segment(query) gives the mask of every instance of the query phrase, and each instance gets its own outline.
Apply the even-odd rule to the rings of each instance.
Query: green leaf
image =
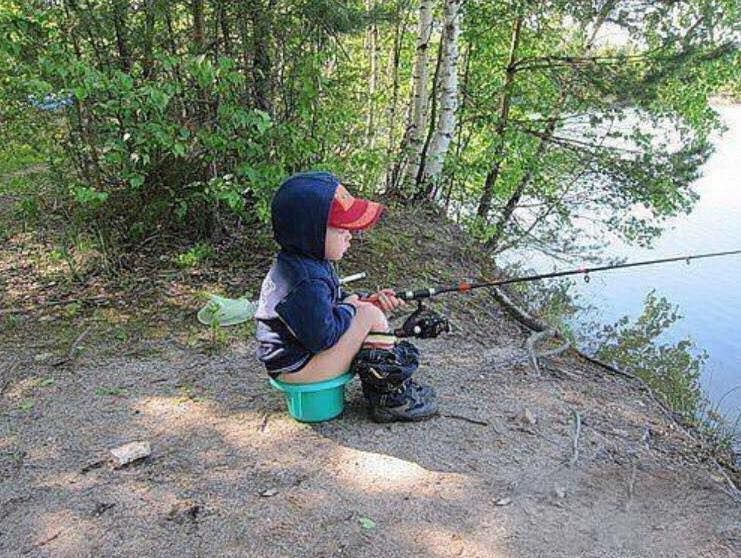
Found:
[[[35,402],[33,400],[27,399],[29,400],[25,400],[19,405],[19,409],[26,412],[30,411],[34,406]]]
[[[360,517],[358,520],[362,528],[365,529],[370,530],[376,528],[376,523],[372,520],[370,518],[364,517]]]
[[[172,150],[174,154],[180,157],[184,157],[186,153],[186,148],[185,144],[177,142],[173,146]]]
[[[93,188],[79,185],[73,188],[73,194],[76,201],[83,205],[97,206],[105,202],[108,198],[108,192],[101,192]]]
[[[85,88],[81,87],[75,87],[73,90],[74,94],[78,101],[84,101],[87,97],[87,91]]]
[[[129,180],[129,182],[134,189],[138,189],[144,184],[145,178],[144,176],[140,175],[133,175]]]

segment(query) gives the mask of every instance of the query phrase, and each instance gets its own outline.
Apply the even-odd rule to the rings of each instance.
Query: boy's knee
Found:
[[[382,310],[374,305],[370,304],[364,304],[358,308],[358,312],[367,322],[369,326],[369,331],[378,332],[386,332],[389,328],[388,320]]]

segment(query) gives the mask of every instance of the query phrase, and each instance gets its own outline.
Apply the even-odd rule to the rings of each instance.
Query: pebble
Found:
[[[34,361],[37,362],[42,362],[47,360],[54,356],[52,353],[46,352],[44,353],[40,353],[35,355],[34,357]]]
[[[537,420],[535,416],[531,410],[527,408],[526,407],[523,413],[523,421],[528,424],[534,426],[537,422]]]

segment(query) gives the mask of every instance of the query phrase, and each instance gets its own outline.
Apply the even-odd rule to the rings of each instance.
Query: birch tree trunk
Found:
[[[418,176],[422,152],[424,145],[424,135],[426,128],[429,99],[428,91],[429,87],[428,52],[432,29],[432,0],[420,0],[420,13],[418,29],[416,57],[413,78],[413,100],[411,121],[408,127],[409,132],[408,137],[409,164],[405,174],[405,181],[409,184],[415,184]]]
[[[465,139],[463,133],[463,126],[466,108],[466,96],[463,95],[456,114],[457,126],[457,130],[453,137],[457,138],[455,152],[455,158],[460,160],[461,154],[465,151],[472,136],[470,131]],[[462,91],[467,91],[469,82],[471,61],[473,57],[473,45],[470,41],[466,47],[464,57],[464,67],[462,81]],[[447,182],[447,190],[444,196],[445,198],[444,205],[446,213],[448,212],[456,178],[456,172],[452,171],[446,178]]]
[[[427,124],[428,129],[425,135],[425,139],[419,161],[418,172],[414,182],[416,187],[412,197],[412,201],[417,202],[425,197],[425,189],[419,186],[422,184],[422,174],[426,165],[427,155],[436,127],[437,119],[437,109],[439,94],[441,87],[441,70],[443,55],[443,41],[440,40],[437,51],[435,67],[432,82],[432,87],[429,93],[430,101],[428,109]]]
[[[456,114],[458,106],[458,71],[461,0],[446,0],[444,12],[444,21],[443,46],[440,73],[440,112],[438,121],[428,149],[421,175],[421,183],[426,189],[426,196],[435,198],[434,187],[440,177],[456,124]]]

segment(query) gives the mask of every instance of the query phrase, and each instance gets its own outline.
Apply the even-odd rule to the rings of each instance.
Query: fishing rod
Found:
[[[440,286],[415,290],[395,291],[395,296],[403,300],[418,300],[449,292],[455,292],[464,293],[477,288],[492,287],[523,282],[528,282],[542,279],[583,274],[585,281],[589,283],[589,274],[595,272],[673,262],[684,261],[689,264],[690,260],[741,254],[741,249],[739,250],[692,255],[611,265],[589,268],[584,267],[576,269],[500,280],[491,282],[471,283],[465,281],[453,286]]]
[[[395,332],[397,336],[406,337],[412,336],[426,338],[435,337],[444,331],[449,331],[449,324],[445,318],[423,306],[421,300],[442,294],[452,292],[465,293],[478,288],[495,287],[511,284],[534,281],[543,279],[576,275],[583,275],[586,283],[590,281],[589,273],[619,269],[684,261],[688,264],[693,260],[741,254],[741,249],[735,250],[691,255],[602,266],[590,268],[584,267],[575,269],[542,274],[519,277],[488,282],[473,283],[464,281],[455,285],[431,287],[413,290],[395,290],[395,297],[406,301],[413,300],[418,301],[418,307],[412,315],[405,321],[404,325]]]

